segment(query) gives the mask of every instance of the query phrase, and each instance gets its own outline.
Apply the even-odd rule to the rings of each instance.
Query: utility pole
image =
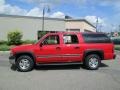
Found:
[[[45,15],[45,11],[47,8],[47,12],[50,12],[50,10],[49,6],[45,7],[44,5],[42,13],[42,31],[44,31],[44,27]]]
[[[43,11],[42,15],[43,13],[42,22],[42,31],[44,31],[44,19],[45,11],[45,7],[44,6]]]
[[[99,28],[99,32],[102,32],[102,27],[103,27],[100,23]]]
[[[96,32],[98,32],[98,21],[99,23],[98,18],[97,16],[96,23]]]

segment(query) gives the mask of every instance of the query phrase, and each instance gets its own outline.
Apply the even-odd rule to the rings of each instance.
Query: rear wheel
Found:
[[[87,69],[94,70],[98,69],[100,65],[101,61],[100,57],[99,56],[95,54],[90,54],[92,55],[88,55],[85,59],[85,65]]]
[[[25,55],[20,56],[17,60],[16,65],[19,71],[25,72],[30,71],[33,69],[34,65],[33,59],[29,56]]]

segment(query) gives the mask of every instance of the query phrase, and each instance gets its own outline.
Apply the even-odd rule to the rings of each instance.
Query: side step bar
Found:
[[[66,63],[37,63],[36,65],[44,66],[45,64],[45,66],[50,65],[78,65],[83,63],[81,62],[70,62]]]

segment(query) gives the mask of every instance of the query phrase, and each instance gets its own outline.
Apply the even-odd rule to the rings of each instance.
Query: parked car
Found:
[[[61,32],[57,33],[49,33],[42,37],[37,43],[33,44],[17,46],[11,49],[10,54],[9,60],[11,64],[16,65],[17,69],[24,72],[29,71],[33,69],[35,65],[58,65],[74,64],[83,63],[87,69],[94,70],[98,69],[102,60],[111,60],[115,59],[114,48],[114,46],[110,39],[105,34],[101,33],[89,33],[71,32]]]

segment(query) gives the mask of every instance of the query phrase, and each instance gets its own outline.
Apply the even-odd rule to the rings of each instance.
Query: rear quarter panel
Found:
[[[113,59],[114,53],[114,45],[111,43],[101,43],[103,44],[97,43],[91,43],[93,44],[90,43],[86,44],[88,43],[84,43],[80,45],[83,50],[83,53],[88,50],[98,50],[103,51],[104,57],[103,55],[104,59],[104,60]]]
[[[98,50],[103,51],[104,57],[103,55],[104,59],[105,60],[110,60],[111,58],[111,61],[114,57],[114,44],[112,43],[87,43],[85,42],[83,37],[81,33],[80,35],[80,39],[79,37],[80,41],[80,46],[82,49],[82,53],[83,53],[88,50]]]

